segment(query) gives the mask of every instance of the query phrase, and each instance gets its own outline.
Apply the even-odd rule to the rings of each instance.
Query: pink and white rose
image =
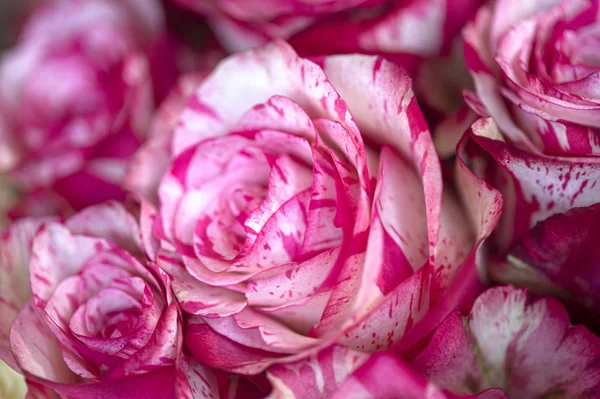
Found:
[[[238,377],[227,378],[192,360],[181,351],[182,338],[180,309],[171,289],[169,276],[146,258],[141,247],[141,233],[134,218],[117,202],[89,207],[62,223],[51,219],[23,219],[5,229],[0,246],[0,309],[3,316],[0,325],[0,357],[27,378],[29,393],[37,398],[67,397],[72,398],[120,397],[127,398],[199,398],[202,393],[219,397],[220,393],[229,392],[230,397],[238,397],[237,386],[244,386]]]
[[[258,373],[274,363],[288,362],[313,354],[335,342],[366,353],[381,350],[403,339],[408,348],[425,337],[451,310],[471,304],[481,288],[476,268],[477,249],[494,227],[503,204],[499,195],[463,167],[459,169],[465,210],[451,188],[443,185],[440,166],[431,137],[412,93],[410,78],[397,66],[380,58],[365,56],[334,56],[323,59],[322,67],[300,57],[282,41],[234,56],[223,61],[188,99],[165,146],[142,153],[130,170],[128,181],[149,181],[147,187],[138,187],[142,197],[142,229],[147,252],[174,278],[173,287],[186,317],[185,345],[194,358],[209,365],[246,374]],[[167,170],[157,163],[154,155],[160,148],[171,156]],[[157,189],[155,176],[164,174]]]
[[[157,65],[151,53],[160,45],[165,30],[161,6],[158,1],[142,1],[58,0],[41,3],[29,17],[15,47],[3,54],[0,64],[0,172],[21,192],[23,202],[16,211],[16,216],[44,213],[40,210],[53,204],[51,211],[67,212],[110,199],[124,200],[125,194],[120,187],[127,162],[145,137],[154,104],[152,79],[174,71],[170,68],[171,59],[165,58]]]

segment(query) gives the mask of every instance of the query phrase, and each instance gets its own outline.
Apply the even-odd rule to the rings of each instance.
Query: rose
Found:
[[[526,290],[508,286],[490,288],[476,300],[468,318],[457,312],[449,316],[436,330],[425,349],[412,361],[412,366],[439,386],[458,394],[476,394],[492,388],[502,388],[510,398],[540,397],[593,398],[600,388],[600,339],[583,326],[572,326],[563,305],[555,299],[547,297],[532,299]]]
[[[454,111],[460,102],[461,85],[468,85],[468,74],[464,68],[461,49],[455,46],[456,39],[464,24],[472,17],[482,1],[474,0],[451,1],[445,0],[392,0],[309,1],[283,0],[237,1],[175,0],[181,5],[206,16],[224,47],[232,53],[265,44],[271,40],[280,38],[288,41],[302,57],[359,53],[381,55],[405,68],[415,80],[415,89],[421,102],[444,114]]]
[[[164,30],[160,5],[154,1],[81,1],[60,0],[41,4],[32,14],[25,25],[16,47],[6,52],[0,65],[0,170],[12,184],[22,191],[23,202],[14,213],[29,215],[52,202],[58,210],[78,209],[109,199],[125,199],[120,186],[127,160],[138,147],[146,132],[153,105],[153,92],[150,70],[158,76],[171,60],[162,60],[163,64],[151,63],[153,49],[159,44]]]
[[[120,206],[116,203],[87,209],[69,219],[63,224],[51,221],[40,224],[26,220],[7,231],[2,247],[4,270],[14,272],[2,275],[11,290],[3,291],[3,308],[20,310],[12,325],[8,342],[15,364],[29,379],[49,387],[62,395],[77,397],[90,397],[101,392],[121,392],[126,396],[137,394],[147,395],[156,390],[156,397],[171,397],[174,390],[175,362],[177,356],[178,308],[170,293],[167,277],[155,266],[145,261],[140,250],[139,235],[134,219]],[[4,323],[13,321],[8,317]]]
[[[88,208],[61,223],[53,220],[23,219],[5,230],[0,247],[1,291],[0,357],[27,377],[30,390],[35,389],[52,398],[54,391],[62,397],[89,398],[109,395],[129,398],[150,397],[154,398],[191,397],[201,391],[218,396],[219,390],[228,390],[234,398],[239,378],[222,376],[188,358],[181,350],[181,321],[179,308],[171,290],[168,276],[154,264],[148,261],[141,250],[140,231],[133,217],[118,203],[109,203]],[[238,384],[248,390],[248,385]]]
[[[335,342],[366,352],[384,349],[403,337],[408,346],[424,337],[447,312],[474,299],[479,283],[475,270],[475,253],[496,222],[502,200],[463,167],[460,175],[468,212],[476,226],[474,238],[457,199],[450,188],[443,189],[439,164],[429,133],[410,88],[410,81],[403,71],[381,58],[358,56],[326,57],[322,68],[296,55],[286,43],[279,42],[231,57],[221,63],[190,97],[166,146],[173,158],[158,188],[157,202],[142,201],[142,222],[144,239],[152,259],[172,275],[175,292],[187,316],[185,342],[193,357],[210,365],[251,375],[273,363],[303,357]],[[156,155],[150,150],[133,165],[128,180],[164,172],[159,166],[154,173]]]
[[[482,104],[474,105],[477,110],[494,118],[505,136],[513,143],[531,152],[561,155],[585,155],[598,153],[598,134],[600,106],[600,99],[594,89],[600,65],[595,58],[597,30],[599,25],[596,1],[560,0],[523,3],[515,0],[498,0],[480,9],[474,22],[466,27],[464,32],[466,61],[476,85],[477,100]]]
[[[496,281],[526,285],[535,292],[559,296],[567,301],[571,315],[579,321],[595,324],[596,318],[588,312],[600,312],[600,299],[597,294],[600,283],[600,275],[596,272],[599,257],[594,250],[596,237],[592,226],[586,222],[598,216],[597,197],[598,159],[595,155],[598,141],[598,99],[593,88],[600,68],[593,55],[598,3],[594,1],[537,1],[526,3],[502,0],[489,3],[479,11],[474,22],[465,28],[465,57],[476,86],[475,93],[466,93],[466,99],[479,115],[494,118],[477,122],[463,145],[463,158],[480,175],[499,188],[507,199],[504,215],[496,234],[494,251],[499,259],[491,264],[490,273]],[[578,318],[581,312],[586,319]]]

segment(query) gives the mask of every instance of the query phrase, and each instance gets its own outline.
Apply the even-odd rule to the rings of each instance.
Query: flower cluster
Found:
[[[178,398],[237,398],[592,399],[600,396],[600,250],[595,242],[600,226],[600,97],[596,84],[600,73],[600,2],[595,0],[421,0],[399,1],[367,0],[39,0],[26,12],[17,42],[0,57],[0,396],[14,398]]]

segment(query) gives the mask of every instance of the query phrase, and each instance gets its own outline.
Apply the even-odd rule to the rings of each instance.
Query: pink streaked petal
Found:
[[[497,127],[492,119],[481,119],[474,124],[472,138],[488,153],[492,156],[497,164],[507,172],[517,189],[517,200],[515,206],[515,226],[510,237],[517,237],[536,223],[558,213],[562,213],[574,207],[588,206],[596,202],[600,186],[596,184],[600,173],[600,162],[591,157],[581,158],[571,157],[567,158],[551,157],[527,153],[500,141],[487,138],[497,132]]]
[[[13,355],[19,368],[29,375],[48,380],[68,383],[72,383],[77,380],[75,374],[73,374],[65,363],[57,340],[39,317],[33,300],[30,300],[23,308],[18,316],[13,323],[10,334],[10,342]]]
[[[475,84],[477,96],[473,96],[476,101],[471,107],[482,116],[492,115],[498,122],[503,132],[514,142],[531,151],[537,151],[535,146],[526,135],[514,122],[500,93],[500,85],[498,81],[499,69],[494,59],[494,52],[495,42],[490,42],[490,26],[503,18],[493,18],[492,6],[482,6],[478,12],[474,22],[466,25],[463,34],[465,42],[465,60]],[[517,13],[523,9],[514,9]],[[502,28],[507,30],[509,24]],[[511,1],[503,1],[507,4]]]
[[[344,190],[338,189],[336,199],[338,206],[338,213],[335,220],[337,225],[341,226],[344,236],[342,247],[343,255],[335,267],[336,278],[330,298],[321,321],[314,331],[319,336],[332,332],[336,334],[340,332],[339,326],[351,317],[357,306],[355,291],[358,287],[357,279],[360,275],[360,270],[364,268],[365,254],[367,243],[371,207],[370,198],[371,192],[368,184],[360,184],[360,179],[357,175],[355,170],[348,169],[347,165],[334,158],[336,180],[345,182]]]
[[[138,299],[133,297],[119,290],[113,289],[104,289],[75,312],[70,320],[69,325],[71,331],[81,341],[95,351],[106,353],[112,355],[121,350],[125,344],[125,340],[122,335],[110,336],[105,337],[101,335],[106,323],[110,321],[109,313],[121,313],[125,311],[130,311],[139,312],[141,305]],[[85,324],[92,325],[92,331],[84,329]],[[104,325],[97,325],[95,321],[103,323]]]
[[[36,303],[43,306],[50,297],[60,281],[79,272],[89,258],[98,253],[109,249],[114,245],[102,239],[73,235],[63,226],[56,223],[49,223],[42,228],[35,238],[33,244],[30,265],[30,276],[31,286]]]
[[[41,314],[50,318],[52,322],[66,332],[69,326],[69,322],[71,318],[81,304],[81,301],[88,298],[80,298],[88,293],[80,293],[82,280],[77,275],[67,277],[58,284],[55,290],[43,308],[45,314]]]
[[[234,208],[241,206],[236,203],[232,206],[233,202],[237,200],[240,202],[261,200],[269,174],[269,165],[265,156],[260,149],[246,146],[246,150],[242,149],[230,159],[229,163],[221,173],[213,178],[186,191],[180,199],[174,216],[176,221],[173,227],[176,240],[186,245],[194,244],[194,248],[199,256],[211,256],[217,259],[232,260],[239,251],[228,238],[230,234],[225,234],[225,228],[234,224],[238,215],[234,213]]]
[[[383,146],[380,157],[380,168],[377,188],[374,203],[383,227],[403,253],[413,270],[420,268],[428,259],[428,245],[427,218],[424,191],[424,185],[411,167],[390,147]]]
[[[478,227],[470,225],[468,215],[463,211],[456,195],[450,189],[445,189],[443,195],[442,212],[440,216],[441,226],[438,244],[436,244],[434,257],[435,261],[434,265],[435,269],[434,273],[435,285],[444,293],[453,281],[456,274],[474,247],[476,242],[473,236],[473,230],[477,230]]]
[[[326,58],[324,70],[333,85],[348,102],[349,108],[356,120],[361,132],[368,140],[378,144],[388,144],[396,149],[403,157],[412,161],[412,166],[422,175],[426,204],[429,247],[432,249],[438,239],[439,223],[442,195],[441,169],[434,145],[427,126],[412,92],[410,79],[403,70],[381,58],[361,56],[333,56]],[[433,250],[428,253],[433,257]]]
[[[271,317],[291,328],[295,331],[303,335],[309,335],[312,329],[318,325],[329,300],[331,292],[322,292],[296,302],[291,302],[278,307],[265,307],[260,309],[264,312],[267,312]]]
[[[224,272],[215,272],[208,269],[204,263],[195,257],[183,256],[181,257],[186,269],[193,277],[206,284],[214,286],[231,286],[246,281],[254,275],[260,273],[261,269],[254,270],[251,272],[241,270],[230,272],[226,271]]]
[[[106,266],[116,269],[115,273],[120,269],[132,275],[132,279],[143,281],[150,287],[166,295],[164,288],[168,283],[164,281],[158,273],[153,267],[151,263],[142,263],[136,258],[127,252],[120,249],[100,252],[89,258],[81,274],[90,272],[90,277],[95,280],[94,283],[98,281],[109,281],[106,276],[101,276],[104,270],[96,271],[96,267],[102,267]],[[111,281],[114,285],[122,280]]]
[[[179,312],[176,304],[172,303],[168,308],[164,309],[160,319],[157,324],[150,341],[125,362],[122,367],[111,369],[109,373],[110,377],[115,378],[120,378],[124,376],[128,376],[145,374],[152,371],[171,367],[175,364],[178,353],[177,341],[180,327]]]
[[[137,321],[134,328],[128,332],[125,346],[119,351],[118,356],[125,358],[129,358],[133,355],[139,353],[140,350],[149,344],[152,339],[157,325],[160,320],[162,315],[165,310],[165,304],[159,302],[153,295],[147,287],[142,302],[142,307]]]
[[[316,139],[316,132],[310,117],[297,103],[286,97],[275,95],[265,103],[258,104],[253,107],[243,115],[234,129],[234,131],[257,131],[266,129],[284,132],[307,139],[309,143],[314,143]]]
[[[487,291],[474,306],[471,315],[470,329],[481,349],[484,363],[495,370],[506,373],[512,369],[507,385],[511,391],[524,396],[547,395],[554,391],[565,391],[567,397],[579,397],[598,389],[600,385],[600,370],[597,362],[600,357],[600,340],[585,328],[580,326],[571,327],[568,317],[561,303],[551,298],[540,299],[531,303],[524,290],[517,290],[509,286],[505,288],[498,288]],[[512,368],[506,358],[510,353],[512,357]],[[488,340],[494,335],[494,345]]]
[[[539,145],[547,155],[567,156],[580,155],[600,154],[600,135],[598,129],[591,127],[559,120],[548,114],[534,109],[524,104],[513,107],[514,117],[525,131],[529,132],[532,141],[540,141]]]
[[[355,369],[368,359],[368,354],[351,350],[340,345],[334,345],[304,359],[293,363],[276,365],[269,368],[267,375],[273,387],[269,399],[299,398],[307,397],[316,398],[329,398]]]
[[[182,265],[175,264],[165,259],[161,259],[158,264],[165,269],[173,278],[172,287],[180,306],[185,312],[205,317],[228,317],[243,310],[247,304],[247,301],[243,294],[237,292],[226,287],[218,287],[203,283],[193,277],[184,269]]]
[[[231,267],[231,271],[250,273],[254,273],[267,268],[291,262],[299,255],[306,228],[306,216],[310,198],[310,190],[307,189],[284,203],[278,211],[271,216],[249,248],[243,248],[238,261]]]
[[[527,56],[520,53],[524,50],[520,44],[523,38],[532,35],[536,28],[532,20],[530,23],[520,25],[512,29],[503,39],[496,60],[507,78],[506,85],[511,91],[506,90],[502,92],[512,101],[517,104],[522,102],[536,109],[550,114],[561,119],[596,127],[600,127],[598,120],[598,114],[600,110],[600,103],[584,99],[583,97],[571,95],[546,84],[538,77],[522,70],[520,65],[525,61],[521,58]]]
[[[294,265],[285,265],[254,276],[248,285],[246,295],[251,306],[275,307],[303,299],[315,294],[330,275],[337,261],[340,251],[338,247],[318,254],[307,261]]]
[[[174,150],[177,154],[190,145],[207,138],[223,135],[233,128],[246,111],[256,104],[265,103],[272,97],[277,95],[287,97],[298,104],[312,117],[322,117],[341,122],[351,134],[347,149],[351,162],[359,156],[362,140],[355,124],[343,101],[327,80],[321,69],[310,61],[299,58],[287,44],[277,41],[259,49],[238,54],[221,63],[197,91],[190,101],[180,120],[181,126],[175,131]],[[247,93],[241,97],[230,94],[240,92]],[[232,103],[231,98],[238,99]]]
[[[368,172],[366,166],[366,158],[362,156],[354,163],[346,157],[344,149],[347,145],[346,141],[349,137],[348,132],[340,123],[324,119],[318,119],[313,122],[319,133],[319,140],[317,144],[317,149],[313,154],[313,183],[311,189],[311,201],[307,218],[307,229],[303,246],[303,253],[312,253],[343,244],[344,236],[348,237],[352,230],[359,232],[365,229],[365,219],[355,219],[359,208],[368,207],[368,194],[371,188],[370,181],[362,181],[361,175],[366,178]]]
[[[117,202],[112,201],[104,204],[93,206],[85,209],[67,220],[65,225],[74,234],[78,234],[105,239],[109,241],[113,242],[123,249],[134,255],[141,255],[142,246],[140,229],[134,217],[127,211],[123,205]]]
[[[561,0],[549,0],[529,2],[526,4],[520,4],[511,0],[499,0],[494,6],[494,13],[503,17],[500,18],[494,18],[492,22],[485,27],[490,31],[489,35],[490,41],[494,47],[491,48],[492,52],[496,50],[496,45],[501,37],[513,26],[529,18],[545,11],[559,4]]]
[[[438,284],[433,285],[429,299],[430,303],[428,312],[423,319],[404,335],[394,349],[401,353],[408,354],[413,353],[442,321],[455,310],[469,309],[479,294],[484,289],[482,281],[486,276],[486,257],[483,251],[482,244],[490,235],[499,221],[504,202],[500,192],[493,188],[474,174],[467,165],[466,145],[469,137],[465,135],[457,147],[459,160],[456,167],[456,179],[465,208],[475,234],[476,240],[467,258],[456,273],[450,286],[442,287]],[[437,281],[437,276],[429,275],[433,282]],[[432,269],[427,269],[423,272],[431,273]]]
[[[422,58],[434,56],[445,52],[466,21],[474,12],[479,5],[479,1],[468,0],[453,3],[443,0],[428,0],[416,2],[395,2],[382,4],[378,1],[363,2],[364,10],[353,7],[347,10],[316,21],[308,20],[305,27],[301,25],[295,35],[290,38],[290,43],[302,53],[307,55],[352,53],[385,54],[400,65],[414,72]],[[413,30],[423,32],[418,38],[412,35]],[[284,39],[288,31],[278,32]],[[319,40],[324,37],[331,37],[331,40]]]
[[[295,161],[290,157],[284,154],[278,157],[271,167],[271,171],[269,177],[269,183],[266,196],[258,208],[257,208],[249,215],[244,224],[248,232],[247,240],[252,240],[256,239],[256,233],[260,232],[271,216],[276,212],[288,201],[295,196],[308,189],[311,185],[313,181],[313,177],[311,169],[304,165]]]
[[[184,399],[211,399],[219,397],[219,388],[217,379],[213,372],[207,367],[201,364],[182,353],[178,361],[176,387],[177,398]]]
[[[7,227],[2,233],[0,240],[0,313],[2,317],[0,321],[0,358],[13,367],[14,363],[10,350],[9,339],[10,326],[20,310],[31,297],[31,291],[29,279],[29,262],[32,243],[34,236],[42,224],[51,219],[23,219]]]
[[[439,53],[444,43],[444,31],[445,5],[450,11],[452,7],[446,5],[446,0],[428,0],[415,3],[393,3],[392,7],[366,29],[358,35],[358,43],[361,48],[368,51],[399,53],[413,53],[426,56]],[[416,37],[410,33],[416,30],[424,33]]]
[[[429,283],[428,279],[431,272],[429,267],[423,267],[413,274],[385,296],[361,311],[355,320],[348,321],[344,329],[344,334],[339,341],[352,348],[368,352],[373,352],[389,347],[396,342],[417,322],[421,321],[431,305],[429,301]]]
[[[247,149],[253,145],[252,140],[241,135],[229,135],[225,137],[219,137],[201,142],[193,148],[192,152],[189,157],[181,156],[173,162],[170,173],[178,177],[187,189],[197,189],[221,175],[235,163],[250,165],[263,163],[264,159],[263,154],[255,149]]]
[[[320,322],[313,330],[311,334],[319,337],[339,335],[341,331],[340,327],[349,322],[357,306],[355,291],[357,290],[357,280],[359,279],[361,270],[365,267],[365,255],[367,240],[366,232],[354,236],[347,244],[349,248],[353,248],[354,253],[348,254],[347,258],[341,258],[339,263],[340,273],[334,283],[332,292]]]
[[[206,323],[217,332],[238,343],[253,348],[278,353],[294,354],[316,345],[318,342],[316,339],[300,335],[283,324],[247,307],[241,312],[227,318],[215,319],[205,319]]]
[[[381,152],[379,178],[375,194],[374,207],[366,252],[365,265],[357,274],[356,280],[359,285],[353,294],[354,310],[352,314],[355,319],[360,319],[380,304],[389,293],[393,293],[398,286],[426,263],[428,247],[425,210],[421,184],[412,169],[396,154],[395,150],[385,146]],[[407,188],[400,196],[396,189],[400,187]],[[404,307],[410,312],[412,307],[402,301]],[[393,304],[390,303],[389,313],[391,318]],[[376,344],[374,335],[371,344]],[[398,322],[401,317],[393,317]],[[413,213],[406,213],[409,208]],[[396,299],[395,306],[400,303]]]
[[[185,344],[194,359],[204,364],[219,368],[244,374],[256,374],[261,372],[271,364],[278,358],[284,355],[253,348],[239,344],[215,331],[200,318],[195,316],[186,317],[185,336]]]

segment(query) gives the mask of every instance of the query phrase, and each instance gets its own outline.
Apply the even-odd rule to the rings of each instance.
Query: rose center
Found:
[[[104,323],[104,327],[100,333],[103,338],[118,338],[127,335],[136,324],[139,317],[139,309],[135,308],[132,308],[121,311],[107,314]]]

